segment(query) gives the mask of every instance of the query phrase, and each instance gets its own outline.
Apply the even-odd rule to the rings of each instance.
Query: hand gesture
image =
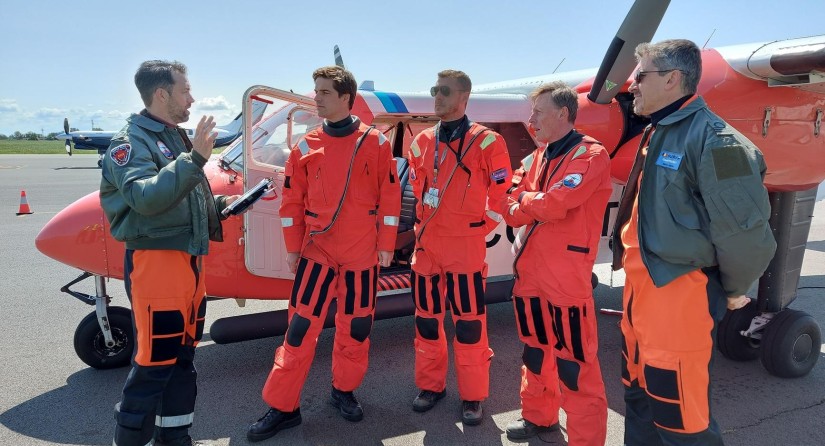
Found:
[[[211,156],[217,134],[214,130],[216,124],[215,123],[212,116],[203,116],[197,126],[195,133],[195,138],[193,142],[193,150],[195,151],[208,160]]]

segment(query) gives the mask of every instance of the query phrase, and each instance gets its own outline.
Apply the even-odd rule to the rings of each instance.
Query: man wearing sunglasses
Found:
[[[635,49],[639,66],[629,90],[634,96],[634,113],[650,117],[620,205],[613,234],[613,269],[626,269],[621,327],[624,339],[622,380],[625,386],[625,445],[722,445],[721,430],[711,414],[709,372],[717,325],[726,309],[735,310],[749,303],[745,293],[767,268],[776,247],[768,222],[771,207],[762,181],[766,167],[761,153],[750,141],[710,111],[696,91],[701,73],[701,52],[694,43],[687,40],[668,40],[653,44],[642,43]]]
[[[488,397],[490,363],[493,353],[488,344],[484,292],[487,267],[485,236],[501,222],[500,198],[506,191],[511,173],[509,157],[505,141],[499,134],[469,120],[465,113],[471,89],[471,80],[464,72],[453,70],[439,72],[437,84],[430,90],[434,100],[434,110],[441,122],[417,135],[409,149],[410,178],[417,201],[415,230],[416,242],[412,263],[411,282],[415,305],[415,380],[420,392],[413,402],[413,409],[418,412],[428,411],[446,395],[447,343],[443,326],[444,313],[449,307],[455,324],[455,338],[453,342],[459,396],[462,402],[462,421],[467,425],[476,425],[482,422],[481,402]]]
[[[507,425],[506,432],[510,440],[525,440],[544,432],[558,429],[559,407],[567,413],[567,428],[570,445],[604,446],[607,430],[607,402],[598,357],[597,330],[591,280],[603,223],[603,211],[612,192],[609,154],[599,142],[573,129],[578,109],[578,93],[558,80],[541,86],[531,94],[533,109],[529,123],[538,141],[547,145],[537,149],[522,161],[522,167],[513,174],[513,186],[504,198],[507,224],[520,229],[515,245],[513,298],[519,336],[524,345],[520,392],[523,418]]]

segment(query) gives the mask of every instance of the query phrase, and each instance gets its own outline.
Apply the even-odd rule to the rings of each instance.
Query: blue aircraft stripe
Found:
[[[398,95],[394,93],[380,92],[373,92],[385,108],[388,113],[408,113],[408,110],[402,100]]]

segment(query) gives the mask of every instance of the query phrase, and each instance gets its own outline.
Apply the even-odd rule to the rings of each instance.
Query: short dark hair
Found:
[[[357,84],[353,74],[349,71],[339,66],[327,66],[316,69],[313,73],[313,81],[317,80],[319,77],[332,80],[334,89],[338,93],[339,97],[344,94],[349,94],[349,109],[351,110],[355,100],[357,89]]]
[[[472,83],[470,78],[467,74],[462,71],[458,70],[447,69],[442,71],[438,73],[438,78],[452,78],[457,80],[459,85],[461,89],[469,92],[472,88]]]
[[[558,108],[567,107],[568,111],[568,121],[574,124],[577,116],[578,102],[578,93],[572,88],[561,81],[555,81],[543,84],[530,93],[530,98],[534,101],[541,95],[546,93],[550,95],[553,102]]]
[[[644,43],[638,45],[635,50],[636,60],[640,61],[642,57],[648,56],[655,67],[660,70],[677,70],[682,73],[681,86],[684,95],[695,94],[702,72],[701,51],[694,42],[684,39],[669,39],[654,44]]]
[[[170,62],[165,60],[150,60],[142,63],[136,72],[134,77],[134,81],[144,103],[147,107],[151,106],[153,94],[158,88],[162,88],[170,94],[175,82],[171,72],[176,71],[184,75],[188,72],[185,65],[177,61]]]

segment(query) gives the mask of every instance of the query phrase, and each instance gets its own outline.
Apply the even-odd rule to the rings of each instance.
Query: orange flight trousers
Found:
[[[626,417],[625,422],[625,444],[629,446],[665,445],[722,445],[721,431],[710,413],[710,369],[716,329],[716,323],[711,313],[723,314],[725,294],[716,268],[696,270],[679,277],[663,287],[655,287],[641,258],[637,234],[638,210],[635,202],[630,220],[622,229],[621,240],[625,247],[624,264],[626,279],[623,295],[623,314],[621,329],[623,335],[622,364],[622,380],[625,386]]]
[[[276,350],[274,364],[262,391],[263,400],[272,407],[285,412],[292,412],[300,406],[300,395],[314,358],[318,338],[332,300],[338,298],[332,359],[332,384],[336,389],[346,392],[355,390],[361,383],[368,369],[369,337],[374,315],[378,273],[376,245],[377,231],[364,231],[361,240],[350,240],[353,248],[346,253],[336,241],[345,230],[336,225],[329,232],[317,236],[305,246],[301,254],[288,308],[289,326],[282,346]]]
[[[488,343],[484,295],[487,266],[485,262],[486,246],[484,235],[445,237],[429,232],[418,244],[412,260],[411,289],[416,308],[415,315],[415,381],[418,389],[439,392],[445,389],[448,359],[447,352],[447,342],[443,325],[445,311],[450,308],[455,326],[455,335],[453,346],[459,397],[465,401],[481,401],[487,399],[489,392],[489,371],[493,352]]]

